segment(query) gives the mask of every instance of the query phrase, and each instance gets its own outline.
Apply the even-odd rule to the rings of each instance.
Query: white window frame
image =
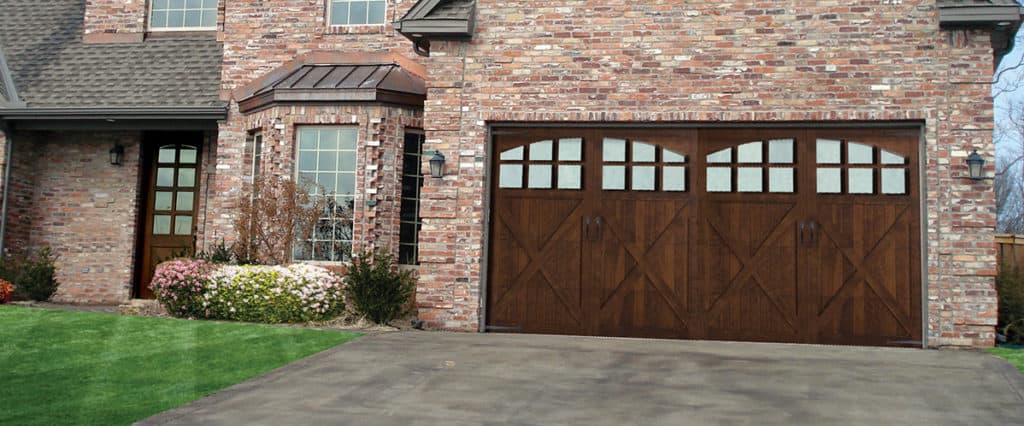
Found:
[[[334,3],[339,2],[351,3],[353,0],[326,0],[325,2],[326,14],[325,12],[326,24],[329,27],[359,27],[380,26],[385,25],[388,23],[387,19],[390,0],[383,0],[385,6],[383,16],[383,21],[379,23],[353,24],[336,24],[332,23],[333,15],[333,7]],[[376,0],[367,0],[370,1],[378,1]],[[361,0],[354,0],[359,1]]]
[[[217,0],[217,4],[214,9],[215,13],[217,14],[217,18],[212,26],[186,27],[157,27],[152,25],[153,21],[153,8],[156,0],[148,0],[146,22],[147,29],[151,32],[185,32],[208,31],[217,31],[217,21],[219,18],[220,0]]]

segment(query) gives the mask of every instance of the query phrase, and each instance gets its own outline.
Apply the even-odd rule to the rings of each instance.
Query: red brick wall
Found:
[[[57,279],[61,284],[53,300],[86,304],[126,302],[130,296],[136,245],[136,219],[138,211],[139,165],[139,132],[20,132],[16,136],[12,176],[12,203],[9,207],[7,245],[16,252],[34,251],[49,246],[57,257]],[[109,150],[116,142],[126,147],[122,166],[114,166],[109,163]]]
[[[925,123],[927,246],[928,339],[930,345],[992,345],[996,318],[994,225],[996,208],[990,181],[965,181],[964,158],[972,148],[993,159],[991,98],[988,91],[993,60],[988,33],[980,31],[940,31],[935,1],[909,0],[886,6],[877,1],[817,2],[750,1],[718,2],[681,2],[657,0],[613,3],[583,0],[506,2],[481,0],[478,6],[478,30],[472,43],[434,43],[428,66],[431,78],[425,117],[428,150],[440,150],[448,156],[450,168],[445,180],[428,180],[423,203],[425,222],[421,237],[421,283],[418,294],[420,318],[433,328],[477,330],[480,324],[480,299],[487,122],[764,122],[797,121],[829,122],[911,120]]]
[[[152,0],[85,0],[85,11],[83,40],[87,43],[102,43],[141,42],[145,33],[149,31],[149,6]],[[224,10],[227,0],[219,1],[218,31],[223,28],[223,22]]]

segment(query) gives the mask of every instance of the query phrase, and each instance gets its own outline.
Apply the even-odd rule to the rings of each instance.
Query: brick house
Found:
[[[993,345],[996,316],[994,223],[995,201],[990,180],[969,180],[965,160],[974,150],[993,164],[991,81],[993,66],[1010,47],[1022,13],[1012,0],[964,1],[675,2],[407,0],[311,0],[266,2],[247,0],[56,0],[43,7],[28,0],[0,0],[0,142],[4,148],[2,248],[9,254],[50,245],[60,254],[58,301],[106,304],[146,296],[145,283],[155,261],[183,247],[203,248],[234,237],[231,220],[246,185],[258,175],[284,175],[326,187],[335,206],[352,210],[353,227],[330,225],[295,246],[294,260],[338,264],[360,249],[385,247],[419,268],[418,315],[430,329],[915,346]],[[436,153],[446,158],[440,178],[425,176]]]

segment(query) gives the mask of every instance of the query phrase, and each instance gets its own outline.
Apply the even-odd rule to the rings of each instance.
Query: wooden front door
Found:
[[[781,129],[655,130],[623,129],[496,129],[490,252],[487,326],[489,330],[592,335],[886,345],[919,344],[921,337],[920,294],[920,232],[916,130],[815,130]]]
[[[149,287],[156,265],[167,259],[191,252],[195,247],[195,234],[199,179],[202,133],[182,133],[147,134],[146,143],[149,148],[147,155],[148,171],[144,209],[144,217],[140,247],[140,275],[136,295],[141,298],[152,298],[153,294]]]

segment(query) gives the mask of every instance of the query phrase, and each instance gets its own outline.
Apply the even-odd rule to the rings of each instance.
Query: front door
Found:
[[[147,157],[148,171],[142,228],[140,275],[136,295],[141,298],[153,298],[153,293],[149,287],[156,265],[165,260],[189,253],[195,249],[195,233],[202,134],[193,132],[165,133],[147,135],[146,142],[148,149]]]

